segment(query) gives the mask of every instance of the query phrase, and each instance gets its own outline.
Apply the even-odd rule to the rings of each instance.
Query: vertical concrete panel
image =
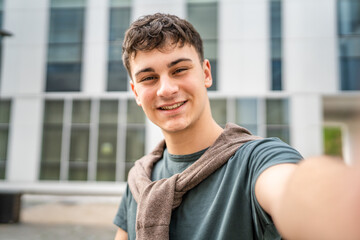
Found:
[[[359,149],[360,143],[360,115],[358,112],[358,115],[351,118],[346,122],[346,124],[348,128],[347,136],[346,136],[348,139],[347,144],[348,142],[348,151],[349,149],[348,155],[348,159],[344,158],[346,162],[351,165],[360,164],[360,157],[359,159],[360,153],[360,147]]]
[[[87,93],[100,93],[106,91],[107,73],[108,46],[109,10],[108,1],[100,0],[88,0],[87,3],[86,13],[84,47],[83,66],[82,79],[82,90]]]
[[[283,53],[284,63],[283,72],[285,89],[291,92],[317,92],[324,93],[335,92],[338,87],[338,74],[336,16],[336,0],[319,0],[315,1],[307,0],[289,0],[283,2]]]
[[[23,1],[19,0],[12,0],[10,1],[5,1],[4,14],[4,24],[3,28],[13,33],[13,37],[9,37],[4,41],[2,75],[1,78],[1,95],[27,94],[38,94],[42,92],[44,88],[45,71],[46,61],[46,54],[48,25],[48,0]]]
[[[219,49],[219,78],[220,86],[219,90],[222,92],[247,93],[255,94],[264,93],[269,89],[269,65],[270,61],[269,48],[269,12],[267,0],[255,0],[229,1],[220,1]]]
[[[9,148],[7,166],[6,179],[10,181],[27,181],[32,182],[37,180],[39,171],[40,147],[41,143],[42,115],[42,100],[38,98],[26,97],[18,97],[13,101],[11,119],[9,143]]]
[[[308,157],[322,154],[323,139],[322,136],[322,104],[321,97],[316,94],[295,94],[291,96],[290,108],[291,134],[291,145],[301,153],[305,158]]]

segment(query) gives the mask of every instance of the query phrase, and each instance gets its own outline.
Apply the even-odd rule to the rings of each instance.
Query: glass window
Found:
[[[6,161],[7,156],[7,152],[8,134],[8,128],[3,126],[0,126],[0,162]]]
[[[282,25],[281,27],[282,21],[282,16],[281,18],[282,10],[282,1],[280,0],[271,0],[270,3],[270,13],[271,20],[270,24],[271,32],[271,37],[276,38],[281,38],[282,36]]]
[[[115,181],[116,157],[117,135],[117,125],[99,125],[98,152],[97,175],[97,181]]]
[[[358,58],[341,58],[340,60],[341,74],[341,80],[342,78],[341,85],[341,89],[344,90],[360,90],[360,57]],[[359,40],[360,42],[360,37]]]
[[[118,101],[116,100],[102,100],[100,103],[100,113],[99,120],[101,124],[117,124],[118,120]]]
[[[134,162],[140,158],[144,155],[145,143],[145,133],[144,128],[137,128],[129,126],[127,130],[126,145],[126,161],[129,162]]]
[[[90,116],[91,104],[90,100],[75,100],[73,101],[72,116],[72,123],[90,123]]]
[[[1,100],[0,98],[0,124],[3,123],[8,124],[10,120],[10,107],[11,103],[10,100]]]
[[[137,105],[135,100],[127,100],[127,117],[126,140],[126,145],[125,164],[126,170],[125,175],[127,179],[128,171],[136,160],[142,157],[145,153],[145,115],[141,107]]]
[[[110,11],[110,25],[109,40],[112,41],[122,41],[125,35],[125,32],[129,26],[130,22],[130,7],[119,7],[115,8],[111,8]]]
[[[209,90],[217,90],[217,51],[218,19],[218,15],[217,11],[218,7],[217,2],[193,1],[189,1],[188,6],[188,20],[193,24],[196,29],[200,34],[202,38],[204,47],[204,57],[210,60],[212,68],[213,86],[210,87]]]
[[[281,59],[282,57],[282,43],[281,38],[275,38],[271,39],[271,55],[272,59]]]
[[[356,0],[338,0],[338,23],[339,45],[339,52],[340,81],[340,86],[341,90],[360,90],[360,22],[360,1]]]
[[[110,6],[113,7],[119,7],[126,6],[130,6],[131,2],[131,0],[111,0],[110,2]]]
[[[74,100],[72,107],[72,122],[70,144],[69,169],[69,180],[87,180],[88,157],[89,149],[90,120],[91,103],[90,100]]]
[[[139,127],[131,126],[131,125],[127,127],[126,136],[126,153],[125,160],[126,158],[125,168],[126,166],[125,172],[125,176],[127,180],[128,172],[133,165],[135,161],[141,158],[145,153],[145,127]]]
[[[85,5],[86,0],[51,0],[51,7],[54,8],[71,8],[80,7],[84,7]]]
[[[78,62],[81,61],[81,49],[79,48],[79,44],[50,44],[48,50],[48,63],[70,63],[69,65],[74,62]]]
[[[123,176],[127,177],[128,171],[135,161],[145,154],[145,115],[134,99],[117,100],[113,99],[92,100],[86,99],[74,99],[72,100],[46,100],[44,106],[43,136],[42,143],[40,173],[39,179],[44,180],[97,181],[106,181],[125,180]],[[95,162],[92,162],[89,154],[90,148],[90,143],[95,145],[97,149],[96,153]],[[125,145],[121,147],[122,151],[118,152],[118,147],[119,143]],[[121,173],[117,172],[118,165],[122,166]],[[0,144],[4,134],[0,130]],[[0,113],[5,113],[5,110],[0,108]],[[98,115],[96,118],[92,112],[95,111]],[[1,114],[4,116],[10,114]]]
[[[225,99],[210,99],[210,103],[212,115],[216,122],[220,125],[224,127],[226,125],[227,121],[227,100]]]
[[[62,141],[63,121],[64,101],[60,100],[48,100],[45,102],[43,131],[42,144],[41,164],[40,173],[40,180],[60,180],[60,169],[61,155]]]
[[[202,3],[189,3],[188,6],[188,18],[191,23],[197,30],[200,34],[203,39],[204,40],[213,39],[211,40],[217,39],[217,3],[215,2],[206,2]]]
[[[41,164],[40,179],[45,180],[60,180],[60,169],[62,138],[62,125],[44,125],[43,131],[42,150]]]
[[[117,135],[118,101],[114,100],[102,100],[100,103],[99,129],[98,146],[97,178],[96,181],[115,181],[116,157]]]
[[[42,163],[41,166],[40,176],[40,180],[59,180],[60,178],[60,162],[50,162],[46,163]]]
[[[127,71],[123,65],[122,58],[122,44],[125,32],[130,24],[130,7],[125,5],[130,3],[128,1],[113,1],[112,4],[113,7],[110,10],[109,38],[109,47],[108,51],[109,53],[108,72],[107,91],[127,91],[128,87],[128,82]]]
[[[280,59],[272,59],[271,64],[271,68],[272,86],[272,90],[282,90],[282,60]]]
[[[215,59],[209,59],[209,60],[211,67],[212,80],[212,84],[210,88],[208,88],[208,90],[213,91],[217,90],[218,86],[217,79],[217,60]]]
[[[50,26],[49,43],[77,43],[82,42],[83,30],[83,25],[84,11],[81,7],[77,9],[52,9],[50,16]]]
[[[60,162],[61,154],[62,129],[62,125],[58,124],[60,125],[48,125],[44,126],[43,141],[42,158],[43,162],[47,162],[45,163],[52,162]]]
[[[144,124],[145,122],[145,115],[141,107],[137,105],[136,101],[134,100],[128,100],[128,105],[127,112],[128,110],[127,117],[127,122],[130,123]]]
[[[83,49],[83,33],[85,13],[84,7],[86,2],[82,0],[73,1],[67,0],[51,0],[48,48],[48,61],[47,72],[46,91],[50,92],[57,91],[80,91],[82,53]]]
[[[145,154],[145,115],[142,110],[133,99],[118,100],[110,99],[97,100],[81,99],[76,99],[72,100],[46,100],[44,110],[44,120],[41,163],[40,176],[40,180],[105,181],[126,180],[128,171],[135,161]],[[94,162],[90,158],[89,151],[92,144],[96,145],[97,151]],[[117,170],[119,164],[122,168],[119,173]],[[92,112],[95,111],[98,115],[96,118]],[[119,144],[125,145],[120,147],[121,151],[118,151]],[[0,142],[3,134],[0,133]]]
[[[284,141],[285,142],[289,143],[290,139],[289,126],[288,99],[267,99],[266,102],[266,109],[267,137],[277,137]]]
[[[282,0],[270,0],[270,20],[271,50],[271,72],[272,90],[282,90],[282,38]]]
[[[257,125],[258,121],[258,106],[257,99],[248,99],[244,98],[246,99],[237,99],[236,104],[236,123],[244,127],[249,130],[252,134],[257,135],[258,133]]]
[[[340,55],[341,82],[341,90],[360,90],[360,80],[359,82],[360,76],[360,33],[359,36],[353,35],[355,36],[348,36],[340,37],[339,41]]]
[[[48,63],[47,70],[47,79],[46,90],[47,92],[66,91],[79,91],[80,89],[81,66],[81,63]]]
[[[360,34],[360,1],[358,0],[338,0],[338,29],[339,35]]]
[[[285,126],[268,126],[267,129],[267,137],[276,137],[287,143],[291,142],[290,141],[290,137],[289,128]]]
[[[266,104],[266,108],[267,124],[289,124],[288,111],[288,101],[283,99],[267,99]]]
[[[113,61],[108,63],[108,75],[107,90],[110,91],[127,91],[128,87],[128,77],[126,69],[123,65],[123,61]]]
[[[109,61],[114,62],[118,62],[122,63],[122,42],[110,42],[109,49]]]
[[[88,157],[89,145],[89,127],[72,127],[71,134],[70,146],[69,167],[69,180],[86,180],[87,178]]]
[[[9,100],[0,100],[0,179],[5,179],[6,163],[7,157],[8,139],[9,133],[10,115],[11,101]]]

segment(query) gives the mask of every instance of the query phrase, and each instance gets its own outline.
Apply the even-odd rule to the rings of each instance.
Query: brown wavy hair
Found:
[[[158,13],[150,15],[147,15],[140,18],[131,24],[128,30],[126,31],[124,41],[122,47],[122,56],[123,62],[131,78],[130,63],[130,57],[135,57],[138,51],[150,51],[154,49],[165,50],[171,47],[175,47],[177,46],[182,47],[187,44],[194,47],[199,56],[200,62],[204,62],[203,44],[200,35],[196,30],[191,23],[174,15]]]

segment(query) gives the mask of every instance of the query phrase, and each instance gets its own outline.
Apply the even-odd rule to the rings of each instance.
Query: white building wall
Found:
[[[352,165],[359,164],[360,164],[360,157],[359,159],[360,153],[360,147],[359,149],[360,143],[360,115],[356,116],[355,116],[347,121],[348,130],[347,134],[350,151],[349,152],[349,159],[348,163]]]
[[[284,86],[285,90],[292,92],[316,92],[327,93],[337,91],[338,87],[337,30],[336,29],[336,0],[289,0],[283,2],[283,72]]]
[[[342,149],[345,162],[350,165],[360,164],[360,158],[359,160],[360,152],[360,112],[356,113],[358,114],[353,114],[353,116],[344,117],[339,115],[337,119],[330,119],[335,123],[342,128],[342,139],[343,149]]]
[[[290,128],[291,136],[291,145],[301,153],[305,158],[312,156],[321,155],[322,153],[323,140],[322,135],[322,102],[321,97],[317,94],[311,94],[296,94],[291,96],[290,101],[290,107],[289,112],[291,124]]]
[[[6,180],[14,182],[21,181],[33,182],[38,180],[38,175],[40,167],[40,156],[42,129],[42,106],[42,99],[35,97],[18,97],[13,101],[12,108],[9,143],[8,159],[6,169]]]
[[[4,12],[4,28],[12,33],[14,36],[6,38],[4,42],[3,61],[1,81],[1,95],[5,96],[9,95],[12,96],[20,94],[38,94],[43,91],[45,84],[44,85],[45,74],[47,46],[48,12],[48,0],[42,0],[24,1],[22,0],[13,0],[9,1],[5,1]]]
[[[46,71],[48,25],[49,21],[49,0],[6,0],[4,8],[4,28],[15,35],[4,40],[2,71],[0,93],[1,97],[11,97],[13,101],[9,136],[7,170],[7,181],[37,181],[39,172],[42,135],[43,101]],[[322,111],[321,93],[338,92],[338,68],[336,18],[336,0],[289,0],[283,2],[283,76],[285,90],[290,94],[291,144],[306,157],[322,154]],[[270,73],[269,0],[220,0],[219,5],[218,77],[219,81],[219,96],[252,96],[262,98],[268,94],[272,96],[279,93],[270,92]],[[106,97],[107,66],[109,17],[109,0],[87,0],[85,28],[82,85],[82,91],[91,97],[101,94]],[[132,21],[145,14],[160,12],[175,14],[181,17],[186,17],[186,0],[134,0],[132,4]],[[163,137],[159,128],[147,120],[146,125],[146,152],[150,151]],[[351,148],[356,150],[359,143],[359,130],[351,131]],[[354,121],[347,124],[357,127],[359,122]],[[66,98],[66,94],[57,94],[57,96]],[[356,151],[351,153],[359,155]]]
[[[48,12],[48,0],[42,0],[26,1],[18,0],[13,0],[9,1],[5,1],[4,12],[4,28],[14,34],[13,36],[6,38],[4,42],[2,74],[1,79],[1,96],[12,98],[12,103],[8,145],[8,155],[7,162],[6,179],[10,181],[36,181],[38,177],[42,130],[42,101],[40,97],[45,86],[45,82],[47,50]]]
[[[100,0],[88,0],[87,2],[85,24],[84,48],[82,76],[82,91],[86,93],[97,94],[106,91],[107,77],[108,50],[109,22],[109,9],[108,1]]]
[[[146,0],[133,0],[132,18],[132,22],[133,21],[140,17],[144,15],[156,13],[158,12],[163,13],[167,13],[176,15],[183,18],[186,16],[186,1],[184,0],[171,0],[173,1],[165,0],[154,0],[150,1]]]
[[[230,92],[234,93],[259,94],[267,92],[269,88],[269,65],[270,61],[269,38],[269,15],[268,0],[245,0],[239,1],[227,0],[219,1],[219,44],[218,48],[219,74],[219,91],[228,93]]]

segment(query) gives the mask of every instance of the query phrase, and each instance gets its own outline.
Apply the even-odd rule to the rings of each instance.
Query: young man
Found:
[[[119,227],[115,239],[280,239],[280,233],[287,239],[360,239],[360,233],[357,226],[360,219],[360,182],[356,171],[326,157],[299,162],[302,157],[298,152],[276,138],[264,139],[253,136],[246,130],[233,124],[228,124],[224,130],[212,118],[207,91],[212,82],[210,62],[203,57],[202,39],[190,23],[173,15],[156,14],[143,17],[133,23],[126,33],[123,48],[123,60],[131,79],[131,87],[138,105],[142,107],[147,117],[161,129],[165,139],[154,151],[136,162],[129,174],[128,185],[114,222]]]

